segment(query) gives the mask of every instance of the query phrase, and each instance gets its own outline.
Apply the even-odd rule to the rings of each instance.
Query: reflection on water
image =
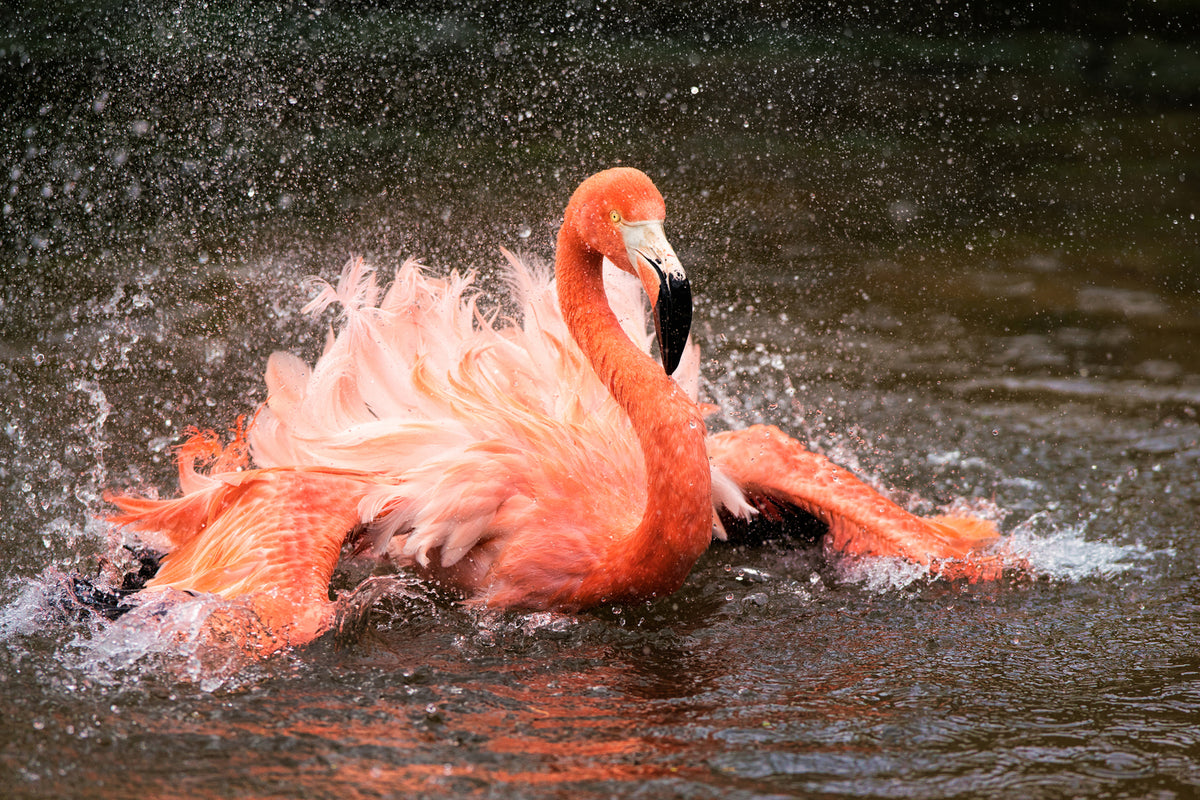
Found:
[[[187,790],[198,794],[447,793],[551,794],[564,786],[583,796],[642,792],[648,796],[827,791],[872,795],[891,786],[922,796],[981,791],[1050,793],[1111,790],[1134,795],[1156,786],[1183,790],[1191,779],[1198,663],[1168,649],[1174,633],[1152,613],[1137,610],[1149,597],[1136,581],[1001,587],[981,593],[945,586],[870,598],[805,580],[808,598],[772,586],[765,605],[737,596],[701,619],[679,621],[675,611],[659,607],[565,627],[554,620],[481,620],[446,608],[439,626],[414,637],[402,628],[339,651],[320,643],[298,657],[263,668],[235,690],[211,695],[146,672],[138,682],[111,687],[55,685],[59,704],[74,697],[96,710],[83,720],[68,707],[38,709],[27,721],[35,741],[61,759],[59,773],[36,757],[31,764],[52,794],[117,780],[98,757],[115,749],[135,760],[137,770],[121,770],[118,790],[152,792],[182,776]],[[1136,644],[1129,621],[1111,619],[1110,610],[1133,616]],[[1144,652],[1130,661],[1130,645]]]
[[[281,10],[190,7],[140,14],[97,0],[40,12],[5,12],[0,202],[0,555],[0,774],[13,796],[389,797],[460,796],[1190,796],[1197,791],[1200,586],[1194,530],[1200,448],[1198,327],[1200,64],[1189,16],[1158,8],[1135,21],[1105,11],[1066,23],[990,5],[909,25],[883,11],[741,9],[733,16],[689,2],[630,21],[609,6],[395,12],[330,4]],[[135,561],[101,518],[106,487],[173,485],[172,448],[188,424],[221,428],[262,401],[261,366],[275,348],[316,355],[325,334],[299,315],[308,274],[330,275],[355,251],[387,270],[409,254],[494,276],[501,244],[549,258],[561,205],[580,177],[619,161],[644,167],[665,191],[672,239],[693,277],[708,396],[722,406],[714,426],[778,423],[923,513],[958,504],[1001,518],[1010,544],[1034,564],[1034,577],[981,586],[948,584],[887,562],[834,562],[785,542],[711,551],[678,594],[654,604],[578,615],[479,615],[408,582],[378,578],[345,600],[342,631],[304,650],[248,664],[194,614],[254,626],[230,604],[191,603],[186,613],[146,607],[116,626],[64,611],[65,576],[75,569],[112,581]],[[350,567],[334,587],[347,594],[367,576]]]

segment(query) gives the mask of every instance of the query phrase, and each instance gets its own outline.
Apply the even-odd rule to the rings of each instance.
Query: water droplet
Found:
[[[519,226],[517,232],[517,236],[522,239],[526,239],[530,236],[532,232],[530,226],[523,224]]]

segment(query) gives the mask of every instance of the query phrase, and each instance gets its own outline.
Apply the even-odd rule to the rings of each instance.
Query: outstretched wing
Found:
[[[108,498],[124,512],[111,520],[143,533],[146,540],[169,551],[162,559],[158,573],[144,587],[149,591],[176,589],[196,593],[210,593],[247,602],[267,629],[278,637],[277,642],[256,645],[265,651],[309,641],[325,630],[332,610],[327,590],[344,540],[360,523],[360,504],[367,493],[382,481],[379,477],[359,472],[313,468],[277,468],[206,475],[207,485],[173,500],[155,500],[131,497]]]
[[[848,555],[900,557],[929,567],[936,573],[950,578],[995,579],[1004,567],[1002,559],[986,551],[1000,537],[994,523],[980,518],[960,516],[917,517],[878,493],[849,472],[810,450],[774,426],[756,425],[747,429],[720,433],[708,438],[709,459],[750,497],[761,498],[778,505],[795,507],[822,520],[829,528],[825,547]]]

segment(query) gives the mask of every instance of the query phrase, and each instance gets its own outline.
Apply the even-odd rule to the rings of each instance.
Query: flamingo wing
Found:
[[[995,579],[1004,565],[998,557],[986,551],[1000,536],[993,522],[979,518],[953,515],[923,518],[911,514],[823,456],[815,454],[774,426],[756,425],[746,429],[715,434],[708,439],[708,452],[714,465],[733,481],[749,498],[779,506],[791,506],[817,518],[829,527],[824,542],[828,549],[849,555],[899,557],[930,567],[933,572],[948,578]]]
[[[208,485],[170,501],[117,496],[109,499],[124,512],[112,520],[148,534],[143,537],[165,545],[169,552],[162,559],[158,573],[145,586],[150,591],[173,589],[247,601],[266,628],[278,637],[277,646],[308,642],[327,628],[332,608],[327,589],[345,538],[359,524],[361,499],[381,482],[377,476],[350,471],[313,468],[282,468],[211,474]]]
[[[509,543],[522,553],[549,547],[566,585],[579,580],[601,556],[579,531],[634,524],[645,499],[645,463],[628,421],[566,330],[549,275],[528,268],[506,252],[519,323],[478,312],[470,292],[471,276],[432,277],[412,261],[403,265],[385,294],[359,258],[348,263],[336,287],[327,286],[307,309],[316,312],[336,302],[344,308],[342,324],[313,368],[289,353],[274,353],[265,371],[269,398],[248,429],[223,448],[213,433],[196,434],[179,450],[180,496],[172,500],[110,497],[123,512],[112,519],[135,530],[143,543],[168,554],[149,589],[169,588],[247,598],[266,624],[296,645],[319,634],[328,614],[328,584],[346,536],[357,530],[356,544],[431,575],[472,598],[505,604],[552,605],[563,590],[549,585],[534,598],[517,578],[498,581],[491,568]],[[637,280],[613,278],[614,311],[644,350],[650,343]],[[584,503],[599,483],[606,491]]]

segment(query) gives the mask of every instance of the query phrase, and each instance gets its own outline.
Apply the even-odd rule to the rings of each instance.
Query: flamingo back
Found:
[[[627,530],[637,522],[647,497],[644,459],[630,423],[567,332],[548,270],[530,267],[506,251],[515,316],[478,309],[471,273],[432,277],[414,260],[403,263],[386,293],[381,292],[374,274],[360,258],[347,263],[336,286],[326,285],[306,310],[318,313],[336,302],[342,309],[341,325],[312,369],[292,354],[274,353],[267,367],[268,400],[247,436],[257,466],[308,466],[361,471],[392,478],[368,489],[358,508],[371,547],[422,567],[447,570],[480,545],[499,538],[544,536],[548,528],[562,543],[581,530]],[[645,309],[638,281],[612,268],[605,273],[610,302],[628,335],[644,351],[651,349]],[[474,552],[472,574],[487,570],[487,547]]]

